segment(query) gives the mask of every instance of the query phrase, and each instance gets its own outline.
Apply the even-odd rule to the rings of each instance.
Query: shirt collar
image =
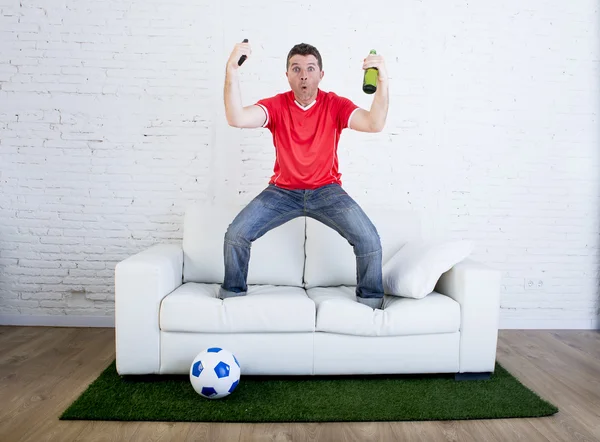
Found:
[[[305,107],[300,104],[295,98],[293,95],[293,91],[292,94],[293,100],[294,102],[301,110],[306,111],[313,107],[316,103],[320,95],[320,91],[318,88],[317,93],[317,95],[314,101]]]
[[[299,102],[294,99],[294,103],[301,109],[305,111],[309,110],[309,109],[315,105],[317,101],[316,99],[311,103],[305,107],[300,104]]]

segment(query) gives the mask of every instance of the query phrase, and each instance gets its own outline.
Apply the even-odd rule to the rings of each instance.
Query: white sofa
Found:
[[[293,375],[399,373],[432,373],[487,374],[495,369],[499,307],[500,272],[467,258],[441,276],[433,292],[421,300],[385,295],[384,310],[374,310],[355,301],[354,287],[356,283],[355,258],[351,247],[337,232],[310,218],[297,218],[271,231],[253,243],[249,268],[247,296],[222,300],[216,297],[223,278],[223,238],[228,225],[241,208],[192,205],[185,213],[182,244],[158,244],[118,263],[115,272],[116,329],[116,359],[118,374],[188,374],[192,359],[204,348],[218,346],[232,351],[240,362],[243,374]],[[411,212],[397,212],[387,209],[365,210],[375,224],[381,237],[384,264],[406,241],[421,238],[419,217]]]

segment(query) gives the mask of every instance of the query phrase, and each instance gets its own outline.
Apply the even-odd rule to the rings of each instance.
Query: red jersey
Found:
[[[341,174],[338,170],[337,148],[342,130],[347,127],[352,113],[359,107],[351,101],[330,92],[325,92],[318,89],[316,100],[304,109],[295,100],[293,90],[256,102],[268,114],[264,126],[271,131],[276,152],[274,171],[269,183],[287,189],[314,189],[328,184],[337,183],[341,185]]]

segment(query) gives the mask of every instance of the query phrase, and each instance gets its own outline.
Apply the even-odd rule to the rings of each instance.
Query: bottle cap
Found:
[[[375,49],[371,49],[370,52],[370,54],[376,54],[376,50]]]

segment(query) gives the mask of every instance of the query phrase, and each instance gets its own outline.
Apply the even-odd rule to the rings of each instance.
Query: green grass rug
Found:
[[[280,376],[242,376],[238,387],[229,397],[215,400],[204,399],[193,390],[188,376],[118,376],[114,361],[61,416],[62,420],[177,421],[219,422],[305,422],[442,420],[535,417],[551,415],[558,411],[557,407],[543,400],[523,385],[498,364],[491,379],[478,381],[455,381],[453,375],[398,375],[286,377]]]

